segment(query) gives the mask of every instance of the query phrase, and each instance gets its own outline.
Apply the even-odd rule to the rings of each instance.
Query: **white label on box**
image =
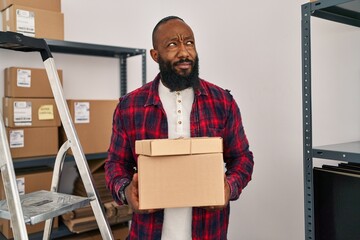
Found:
[[[24,130],[20,129],[22,130],[11,130],[9,136],[9,142],[10,148],[20,148],[24,147]]]
[[[26,33],[35,34],[35,16],[34,12],[30,11],[23,10],[19,9],[16,9],[16,28],[17,32]]]
[[[31,86],[31,70],[27,69],[18,69],[17,72],[17,87],[23,87],[30,88]]]
[[[18,191],[19,193],[19,195],[24,195],[25,193],[25,178],[23,177],[19,178],[16,179]]]
[[[75,102],[74,105],[74,118],[75,118],[74,122],[77,123],[90,123],[90,103],[88,102]]]
[[[14,104],[14,122],[16,126],[30,126],[32,123],[32,106],[31,102],[21,101],[15,101]]]

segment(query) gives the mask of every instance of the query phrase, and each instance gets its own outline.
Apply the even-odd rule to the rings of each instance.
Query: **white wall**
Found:
[[[167,15],[179,15],[193,28],[200,60],[200,73],[201,77],[231,90],[241,109],[245,127],[255,158],[255,168],[252,180],[238,201],[232,203],[231,220],[229,232],[229,240],[304,240],[302,146],[301,63],[301,51],[300,32],[301,14],[300,7],[305,1],[296,0],[248,1],[225,0],[220,2],[184,0],[179,2],[171,0],[135,1],[109,0],[101,2],[93,0],[62,0],[62,10],[65,15],[65,40],[151,49],[151,32],[158,20]],[[314,100],[314,110],[321,112],[314,115],[315,135],[314,144],[336,143],[338,141],[359,139],[359,95],[359,47],[352,48],[354,44],[359,42],[359,33],[353,28],[330,24],[322,20],[315,20],[313,26],[316,31],[313,37],[314,42],[313,51],[314,55],[313,64],[319,70],[313,70],[316,80],[323,79],[315,84],[314,93],[319,97]],[[56,65],[64,70],[64,87],[67,98],[117,98],[119,94],[119,83],[118,62],[112,59],[54,54]],[[0,69],[13,65],[43,66],[34,55],[21,56],[0,50]],[[141,85],[140,57],[129,59],[129,91]],[[147,54],[147,77],[149,82],[158,71],[158,67]],[[341,67],[345,61],[350,69]],[[335,111],[342,111],[338,119]],[[4,88],[0,83],[0,94]],[[332,49],[339,46],[341,51]],[[331,90],[323,90],[330,86]],[[340,73],[336,71],[340,67]]]

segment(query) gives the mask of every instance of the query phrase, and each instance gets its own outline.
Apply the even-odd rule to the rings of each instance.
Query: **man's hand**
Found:
[[[129,206],[133,211],[133,212],[142,214],[147,213],[152,213],[156,211],[157,210],[139,210],[139,201],[138,182],[138,175],[139,174],[135,173],[131,182],[125,189],[125,196]]]
[[[225,204],[220,206],[209,206],[204,208],[207,210],[213,211],[215,210],[219,210],[225,208],[229,204],[231,191],[230,192],[230,187],[228,182],[227,181],[226,175],[224,175],[224,188],[225,200]]]

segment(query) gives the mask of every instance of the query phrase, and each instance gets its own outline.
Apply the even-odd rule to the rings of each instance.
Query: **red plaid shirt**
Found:
[[[137,156],[135,152],[135,140],[168,138],[168,129],[166,116],[159,97],[158,90],[160,78],[158,74],[155,80],[122,97],[114,113],[113,132],[105,166],[107,185],[116,201],[121,204],[118,194],[120,187],[127,181],[131,180],[134,170],[137,166]],[[192,137],[206,136],[213,137],[222,137],[224,149],[223,156],[226,167],[226,174],[231,190],[230,200],[237,200],[242,190],[251,179],[253,167],[253,159],[244,130],[239,109],[233,97],[226,91],[204,80],[200,80],[200,88],[195,91],[195,97],[190,118]],[[226,240],[230,209],[230,204],[225,209],[214,211],[208,211],[202,208],[193,207],[192,226],[192,240]],[[164,212],[163,210],[150,214],[133,214],[130,232],[128,240],[160,240],[161,236]]]

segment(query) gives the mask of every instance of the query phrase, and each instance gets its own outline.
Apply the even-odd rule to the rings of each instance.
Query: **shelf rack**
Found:
[[[313,158],[318,158],[343,161],[360,163],[360,141],[326,146],[313,147],[312,142],[312,115],[311,92],[311,17],[316,17],[343,24],[360,27],[360,0],[322,0],[314,2],[310,2],[302,5],[302,24],[301,28],[302,46],[302,74],[303,92],[302,96],[303,110],[303,158],[304,180],[304,205],[305,227],[305,239],[310,240],[315,240],[315,232],[313,192]]]
[[[31,168],[31,167],[44,166],[53,167],[55,161],[56,155],[53,155],[49,156],[38,157],[24,158],[13,159],[14,168],[16,169]],[[87,160],[104,159],[107,157],[107,154],[108,153],[105,152],[101,153],[85,154]],[[71,155],[67,155],[65,159],[65,163],[70,161],[74,162],[74,157]]]
[[[58,53],[93,56],[117,58],[119,59],[120,80],[120,96],[127,94],[127,58],[135,56],[141,55],[142,59],[142,84],[146,84],[146,50],[137,48],[129,48],[114,46],[94,44],[77,42],[45,39],[52,53]],[[14,159],[14,168],[16,169],[33,167],[44,166],[49,166],[53,168],[56,156],[54,156]],[[61,238],[61,237],[70,236],[74,234],[68,230],[66,226],[60,224],[59,228],[53,230],[51,236],[52,239]],[[105,153],[86,154],[86,159],[89,160],[105,158],[108,154],[104,152]],[[30,234],[29,238],[33,240],[42,239],[42,233]],[[65,161],[74,161],[74,159],[71,155],[67,155]],[[0,240],[5,240],[6,238],[0,233]]]
[[[53,52],[71,54],[85,55],[92,56],[100,56],[104,57],[119,58],[120,74],[120,96],[126,95],[127,91],[127,58],[139,55],[143,56],[142,57],[142,84],[146,84],[146,50],[137,48],[129,48],[114,46],[93,44],[67,41],[53,40],[45,39],[52,53]]]

